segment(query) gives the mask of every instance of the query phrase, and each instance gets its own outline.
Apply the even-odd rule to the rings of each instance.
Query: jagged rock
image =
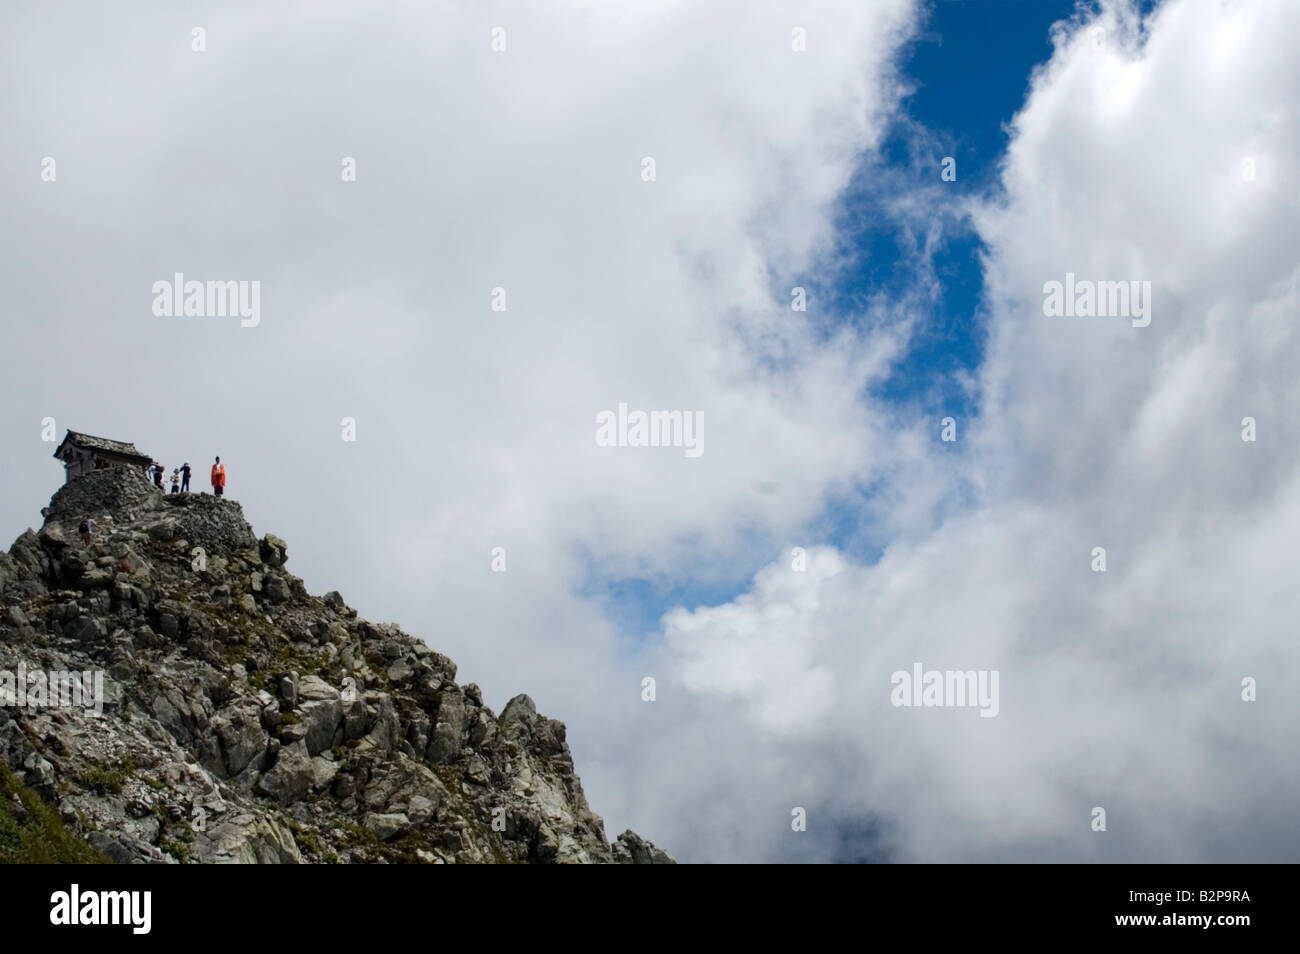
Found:
[[[177,614],[170,611],[160,611],[157,619],[158,631],[163,637],[173,640],[177,638],[180,632],[180,622]]]
[[[367,730],[369,716],[365,702],[354,689],[345,689],[341,697],[341,702],[344,708],[344,741],[359,740],[364,736]]]
[[[342,697],[340,691],[314,674],[308,674],[299,678],[297,685],[297,698],[302,703],[326,700],[338,700]]]
[[[389,841],[409,828],[411,823],[406,814],[402,813],[369,813],[365,816],[364,823],[365,827],[372,831],[382,841]]]
[[[38,535],[38,541],[43,548],[55,554],[60,554],[68,544],[61,526],[55,524],[44,527]]]
[[[156,864],[175,863],[175,860],[166,855],[159,849],[133,834],[121,831],[116,832],[92,831],[87,839],[91,846],[105,854],[117,864],[146,863]]]
[[[115,470],[90,473],[61,487],[45,510],[42,529],[23,533],[0,561],[0,670],[24,663],[70,672],[105,671],[102,717],[81,709],[0,708],[0,756],[29,787],[57,804],[66,825],[121,863],[283,863],[345,861],[664,863],[670,856],[629,832],[610,845],[573,769],[563,724],[539,714],[528,695],[512,698],[498,718],[487,708],[477,685],[457,686],[455,662],[391,624],[362,621],[336,591],[317,599],[283,569],[288,547],[278,536],[255,537],[236,502],[203,494],[164,495],[137,473]],[[84,548],[76,527],[90,515],[100,528],[91,546]]]
[[[343,707],[339,699],[325,699],[302,704],[302,725],[305,731],[304,738],[309,754],[314,756],[334,746],[336,737],[340,733],[344,715]]]
[[[217,769],[222,778],[238,775],[256,758],[265,753],[268,739],[261,723],[260,709],[255,700],[245,700],[212,719],[210,728],[218,743],[221,761],[217,763]]]
[[[388,694],[375,691],[367,691],[363,697],[365,703],[367,732],[365,738],[376,748],[383,752],[387,752],[397,747],[401,739],[400,722],[394,707],[392,699]]]
[[[284,565],[287,559],[287,544],[280,538],[271,534],[266,534],[259,543],[261,561],[270,566],[278,568]]]
[[[390,682],[400,684],[408,682],[414,674],[414,670],[405,659],[400,659],[390,665],[386,671],[386,676]]]
[[[256,864],[301,863],[303,859],[288,826],[273,816],[259,817],[247,811],[219,821],[207,831],[196,835],[193,850],[197,860],[206,863]]]
[[[279,681],[279,691],[280,697],[286,709],[293,709],[297,704],[297,686],[298,678],[297,673],[290,673],[281,677]]]
[[[457,690],[449,690],[442,693],[438,704],[437,719],[426,757],[433,762],[451,762],[460,756],[463,744],[466,726],[466,712],[464,696]]]
[[[619,835],[613,847],[616,858],[620,863],[641,864],[671,864],[675,863],[670,855],[637,834],[629,830]]]
[[[289,601],[292,597],[292,592],[288,583],[282,578],[278,576],[272,576],[264,580],[263,587],[264,595],[271,603],[281,604]]]
[[[303,742],[281,747],[274,765],[262,774],[256,785],[256,791],[285,805],[290,804],[306,796],[312,785],[314,773],[311,759]]]
[[[101,620],[87,616],[79,616],[64,628],[64,635],[82,642],[88,642],[104,638],[107,633],[106,625]]]
[[[28,530],[15,541],[8,553],[16,564],[38,574],[45,575],[50,565],[49,559],[45,554],[34,531]]]
[[[19,824],[25,823],[28,817],[29,813],[25,805],[16,793],[11,793],[8,810]]]
[[[424,795],[416,794],[409,799],[406,813],[412,824],[419,825],[426,823],[435,817],[437,804]]]
[[[538,716],[535,704],[528,695],[522,694],[511,698],[498,719],[499,730],[508,737],[526,741],[531,738],[532,730]]]

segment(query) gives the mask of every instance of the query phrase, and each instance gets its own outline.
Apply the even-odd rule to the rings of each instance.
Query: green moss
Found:
[[[106,864],[112,861],[66,829],[54,811],[33,792],[21,784],[4,763],[0,760],[0,864]],[[15,795],[24,807],[21,813],[14,801]]]

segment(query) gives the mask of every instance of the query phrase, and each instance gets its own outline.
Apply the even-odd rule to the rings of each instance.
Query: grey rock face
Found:
[[[119,863],[484,862],[672,863],[669,855],[630,831],[607,843],[602,820],[590,810],[572,763],[563,724],[538,713],[531,697],[516,695],[497,717],[476,685],[457,685],[455,663],[392,625],[362,621],[336,591],[317,599],[285,567],[288,545],[273,534],[257,539],[235,502],[202,494],[162,495],[142,475],[116,470],[85,475],[58,489],[39,532],[24,532],[0,559],[0,667],[104,673],[103,715],[83,708],[0,708],[0,760],[56,807],[67,825]],[[76,528],[88,516],[97,520],[97,539],[85,547]]]

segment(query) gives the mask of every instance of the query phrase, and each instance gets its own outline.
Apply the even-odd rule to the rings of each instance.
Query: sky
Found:
[[[288,540],[291,568],[316,593],[335,588],[368,619],[394,622],[453,658],[496,710],[521,691],[563,722],[588,798],[613,835],[630,826],[686,862],[1295,861],[1300,857],[1295,540],[1300,538],[1297,143],[1300,76],[1291,61],[1300,8],[1288,0],[817,2],[546,2],[137,6],[130,18],[95,4],[15,2],[0,8],[0,286],[4,291],[0,434],[8,449],[0,531],[18,537],[63,478],[42,422],[133,442],[166,465],[227,463],[228,488],[256,529]],[[179,272],[194,281],[259,281],[259,319],[156,315],[154,286]],[[597,416],[622,406],[703,416],[700,449],[600,445]],[[894,674],[922,670],[998,673],[999,707],[895,705]],[[1149,287],[1149,318],[1048,316],[1044,287],[1068,278]]]

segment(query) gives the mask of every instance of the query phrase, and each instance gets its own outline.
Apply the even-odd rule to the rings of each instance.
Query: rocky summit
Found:
[[[518,695],[494,715],[475,684],[458,685],[454,662],[393,625],[363,621],[336,591],[315,598],[285,567],[289,547],[273,534],[257,539],[237,502],[198,494],[163,495],[138,471],[111,468],[73,479],[53,496],[40,532],[24,532],[0,561],[0,769],[25,795],[7,794],[0,821],[25,818],[39,806],[90,852],[119,863],[477,862],[672,863],[670,855],[630,831],[607,843],[602,820],[587,805],[560,722],[539,714],[528,695]],[[89,545],[79,530],[88,516],[97,526]]]

